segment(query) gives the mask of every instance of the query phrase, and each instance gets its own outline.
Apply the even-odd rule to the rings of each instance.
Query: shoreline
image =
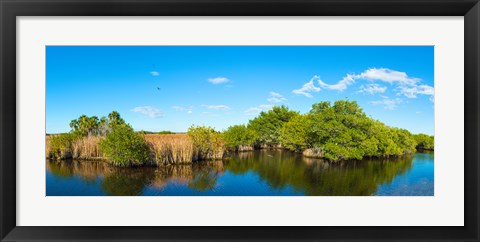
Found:
[[[400,158],[414,155],[418,153],[427,153],[434,152],[434,149],[419,149],[412,153],[405,154],[401,155],[379,156],[367,156],[360,159],[344,159],[333,161],[323,158],[306,156],[300,152],[292,151],[288,149],[280,147],[272,147],[268,148],[256,148],[252,150],[248,150],[236,151],[229,153],[226,152],[222,158],[218,159],[213,159],[199,160],[188,162],[166,163],[161,163],[159,164],[154,161],[149,161],[144,164],[139,165],[123,166],[117,166],[108,161],[108,159],[104,157],[78,158],[69,157],[67,158],[57,159],[50,157],[46,157],[46,160],[59,162],[64,161],[89,162],[93,161],[105,163],[114,167],[127,168],[150,167],[158,167],[182,165],[188,165],[205,163],[217,161],[224,161],[235,155],[243,154],[252,153],[260,151],[280,151],[292,153],[295,153],[302,156],[304,158],[316,160],[329,163],[330,164],[334,164],[342,162],[369,161],[374,160],[379,161],[399,159]]]

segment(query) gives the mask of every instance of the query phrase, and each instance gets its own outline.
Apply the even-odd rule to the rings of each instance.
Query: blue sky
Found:
[[[434,46],[429,46],[206,46],[47,46],[46,114],[46,133],[69,132],[69,122],[82,114],[104,116],[113,110],[119,111],[123,118],[137,130],[164,131],[185,132],[191,124],[212,126],[221,131],[231,125],[246,123],[262,110],[268,110],[274,105],[285,105],[294,110],[307,113],[314,102],[343,99],[356,100],[368,115],[389,125],[407,129],[414,133],[434,134]]]

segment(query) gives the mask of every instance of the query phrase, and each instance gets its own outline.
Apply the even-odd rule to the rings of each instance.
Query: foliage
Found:
[[[49,151],[48,157],[59,159],[71,158],[72,156],[72,147],[73,143],[80,137],[76,134],[72,133],[65,133],[61,134],[55,135],[50,135],[49,138]]]
[[[82,136],[97,134],[99,126],[99,120],[97,116],[93,116],[89,117],[85,115],[81,115],[78,119],[75,119],[70,122],[70,127],[72,128],[73,132],[78,134]]]
[[[307,147],[311,146],[319,148],[323,150],[325,158],[331,160],[361,159],[365,157],[370,157],[375,156],[379,157],[396,156],[415,152],[415,142],[411,133],[406,130],[393,128],[389,127],[382,123],[366,116],[356,101],[340,100],[331,105],[329,102],[320,102],[313,105],[311,110],[308,115],[309,125],[305,125],[300,131],[292,132],[284,136],[291,137],[307,137],[309,142],[302,140],[295,142],[291,142],[296,150],[303,147],[293,145],[303,145]],[[304,119],[295,126],[299,126],[301,122],[308,122]]]
[[[262,144],[270,146],[280,144],[280,134],[283,124],[288,122],[292,118],[298,114],[298,112],[292,111],[287,108],[289,107],[283,106],[275,106],[270,110],[266,112],[262,112],[254,119],[249,121],[248,128],[253,131],[254,137],[257,144]]]
[[[253,146],[254,144],[254,134],[252,130],[248,128],[244,125],[235,125],[227,128],[228,129],[223,132],[223,137],[225,141],[228,148],[234,150],[238,150],[239,146]]]
[[[103,117],[99,119],[97,116],[93,116],[89,117],[83,114],[79,118],[75,119],[70,122],[70,126],[72,130],[72,132],[80,136],[85,136],[98,135],[105,136],[112,128],[116,126],[125,124],[125,121],[121,117],[119,113],[113,110],[107,117]]]
[[[139,134],[134,132],[133,128],[126,124],[116,124],[112,130],[107,134],[105,139],[100,141],[99,145],[102,152],[109,162],[117,166],[136,166],[145,164],[148,160],[149,156],[149,148],[143,137]]]
[[[303,153],[307,156],[323,158],[334,161],[354,159],[362,159],[366,157],[383,157],[398,156],[412,153],[419,149],[434,149],[434,137],[423,134],[413,135],[408,130],[390,127],[381,122],[367,116],[357,102],[346,100],[337,100],[332,106],[330,102],[320,102],[313,104],[311,110],[305,114],[290,110],[285,106],[275,106],[271,110],[261,113],[246,125],[237,125],[231,126],[221,133],[208,126],[192,126],[188,129],[186,142],[175,141],[175,145],[171,144],[172,140],[165,137],[150,143],[150,148],[143,136],[155,133],[147,131],[134,132],[132,127],[125,123],[118,112],[113,111],[107,116],[99,119],[95,116],[90,117],[83,115],[69,123],[72,130],[69,134],[53,136],[50,141],[50,156],[59,157],[71,156],[72,145],[78,137],[94,136],[107,137],[100,142],[102,154],[115,164],[121,166],[140,165],[146,163],[149,158],[149,152],[156,156],[154,160],[157,164],[185,162],[223,158],[225,148],[238,151],[256,146],[266,147],[271,146],[281,146],[291,150]],[[156,134],[171,134],[171,131],[161,131]],[[93,153],[98,152],[90,148]]]
[[[415,134],[414,137],[416,143],[416,147],[417,149],[434,150],[434,136],[430,136],[425,134]]]
[[[187,134],[193,145],[195,156],[194,154],[193,160],[199,160],[220,159],[223,157],[224,149],[225,145],[222,136],[222,134],[214,130],[213,128],[205,126],[195,126],[193,125],[188,129]]]
[[[312,121],[310,115],[296,115],[290,119],[287,123],[285,123],[281,129],[280,136],[281,141],[284,146],[289,149],[295,151],[301,151],[311,147],[313,138],[312,137],[311,126],[312,128]]]

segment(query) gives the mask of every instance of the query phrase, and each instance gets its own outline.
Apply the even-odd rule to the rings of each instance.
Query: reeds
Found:
[[[144,136],[151,148],[153,162],[157,165],[172,164],[184,164],[193,162],[194,149],[192,143],[188,138],[186,134],[147,134]]]
[[[149,145],[150,151],[150,158],[147,164],[151,165],[186,164],[190,164],[194,161],[203,160],[214,160],[223,158],[225,150],[224,142],[219,138],[211,140],[211,144],[206,145],[210,148],[205,153],[195,148],[191,139],[185,134],[147,134],[142,135]],[[46,138],[46,157],[54,159],[66,159],[70,158],[82,160],[106,160],[100,149],[99,144],[104,137],[98,136],[91,136],[79,137],[73,140],[56,135],[48,135]]]
[[[100,160],[104,160],[103,156],[100,151],[99,146],[99,142],[102,138],[98,136],[75,137],[74,135],[67,133],[68,134],[50,135],[46,136],[46,157],[53,159],[79,159]]]
[[[192,161],[205,160],[215,160],[224,158],[225,146],[223,140],[217,139],[210,141],[213,143],[206,145],[209,147],[208,151],[203,151],[198,148],[196,148],[191,139],[185,134],[146,134],[144,136],[151,148],[153,162],[157,165],[176,164],[186,164],[194,162]]]
[[[82,137],[78,139],[72,143],[72,157],[75,159],[100,160],[104,158],[103,157],[99,147],[99,143],[103,138],[99,136],[85,136],[87,137]]]

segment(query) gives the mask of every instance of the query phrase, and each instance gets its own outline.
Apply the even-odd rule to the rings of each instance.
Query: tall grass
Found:
[[[195,161],[202,160],[213,160],[220,159],[224,156],[225,148],[224,142],[218,137],[210,141],[208,152],[202,152],[194,146],[193,141],[185,134],[144,134],[142,136],[149,145],[150,157],[147,164],[151,165],[190,164]],[[106,138],[98,136],[73,137],[61,135],[48,135],[46,138],[46,157],[54,159],[67,159],[71,158],[81,160],[107,160],[100,147],[99,142]]]
[[[70,133],[65,134],[51,135],[46,136],[46,157],[53,159],[79,159],[102,160],[103,156],[100,151],[98,144],[102,138],[98,136],[90,136],[82,137],[76,136]]]
[[[97,136],[88,136],[80,138],[73,142],[72,147],[72,157],[76,159],[99,160],[103,159],[103,155],[100,150],[99,146],[99,142],[103,139],[103,137]]]
[[[158,165],[173,164],[181,164],[190,163],[193,161],[194,149],[192,143],[188,138],[186,134],[145,134],[145,139],[149,144],[151,148],[152,158],[154,163]]]
[[[65,133],[63,134],[59,134],[47,136],[46,143],[47,144],[46,151],[46,155],[48,158],[57,159],[65,159],[72,158],[72,143],[76,140],[76,136],[70,133]]]

